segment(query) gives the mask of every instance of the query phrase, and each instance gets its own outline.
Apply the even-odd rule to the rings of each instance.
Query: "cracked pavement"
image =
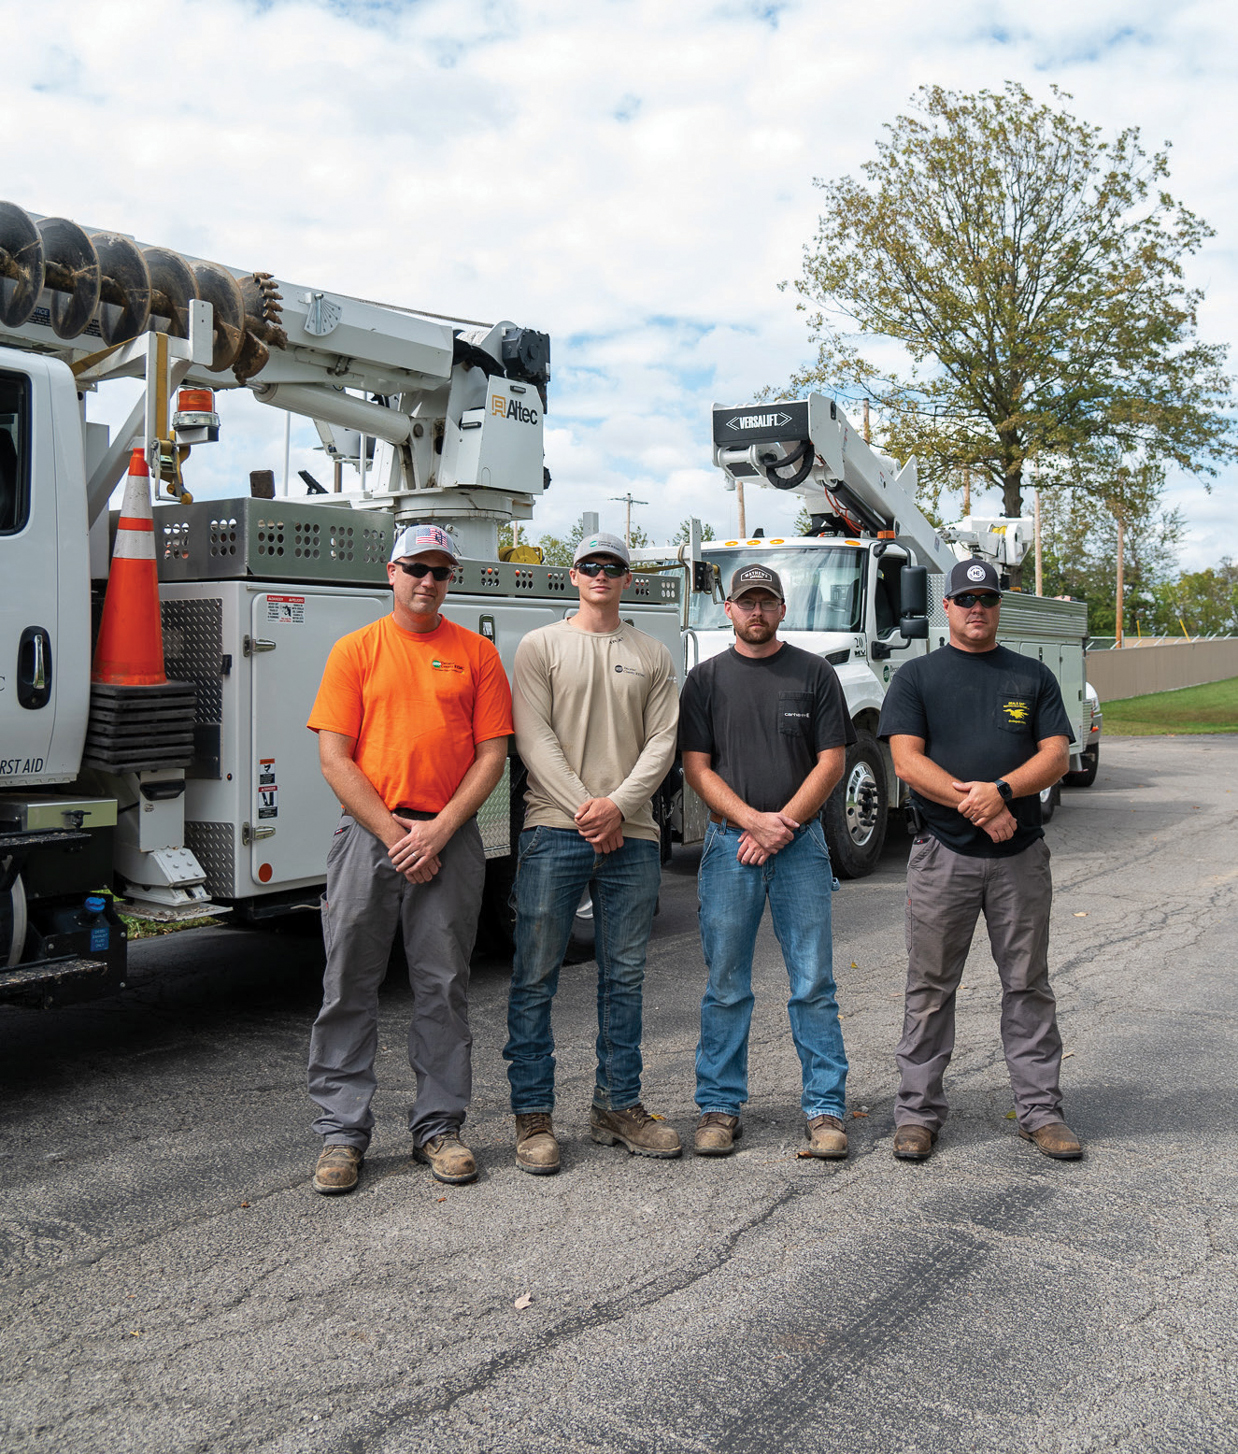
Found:
[[[466,1132],[483,1168],[475,1186],[442,1187],[408,1157],[407,989],[393,976],[383,991],[376,1134],[357,1193],[316,1197],[303,1064],[322,960],[312,923],[279,935],[217,928],[134,945],[129,989],[113,1000],[44,1014],[0,1009],[3,1183],[0,1444],[6,1451],[329,1451],[388,1454],[422,1451],[923,1451],[1222,1451],[1238,1446],[1238,1232],[1235,943],[1238,938],[1238,737],[1106,740],[1095,787],[1068,791],[1048,832],[1056,884],[1051,961],[1065,1046],[1066,1115],[1088,1147],[1082,1163],[1053,1163],[1016,1137],[997,1029],[998,987],[982,930],[960,989],[950,1117],[932,1160],[920,1166],[892,1160],[893,1049],[901,1022],[904,834],[893,832],[878,873],[834,896],[835,962],[849,1055],[849,1161],[800,1160],[799,1069],[786,1027],[786,980],[767,919],[759,941],[746,1134],[733,1158],[648,1161],[588,1139],[595,987],[592,964],[565,969],[556,1008],[563,1173],[535,1179],[515,1168],[504,1069],[506,967],[479,961],[473,981],[475,1101]],[[695,854],[681,852],[666,875],[646,986],[645,1101],[691,1139],[694,1048],[703,969],[695,928]]]

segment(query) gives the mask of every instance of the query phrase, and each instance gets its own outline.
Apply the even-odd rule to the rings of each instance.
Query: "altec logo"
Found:
[[[790,416],[780,412],[732,416],[727,422],[726,427],[735,430],[744,430],[778,428],[791,422]]]
[[[517,420],[522,423],[537,424],[539,420],[538,412],[514,398],[510,399],[500,394],[491,395],[491,415]]]

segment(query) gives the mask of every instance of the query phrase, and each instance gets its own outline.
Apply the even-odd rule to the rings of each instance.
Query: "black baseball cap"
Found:
[[[738,568],[733,574],[728,599],[735,600],[752,589],[763,589],[775,595],[779,600],[786,600],[780,578],[777,573],[766,567],[756,564]]]
[[[985,591],[1001,594],[1000,578],[994,564],[976,557],[957,562],[951,569],[944,594],[948,599],[963,593]]]

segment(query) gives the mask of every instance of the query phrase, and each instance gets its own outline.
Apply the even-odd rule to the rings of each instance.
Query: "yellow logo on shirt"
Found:
[[[1014,698],[1001,703],[1000,709],[1010,724],[1017,726],[1025,725],[1031,720],[1030,700]]]

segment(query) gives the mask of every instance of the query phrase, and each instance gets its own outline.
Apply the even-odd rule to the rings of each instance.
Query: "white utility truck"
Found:
[[[877,723],[888,684],[900,664],[945,642],[947,629],[942,600],[944,575],[957,560],[976,554],[994,562],[1001,573],[1020,564],[1031,540],[1031,521],[1014,519],[966,520],[944,531],[933,527],[916,505],[916,462],[899,465],[870,447],[831,399],[814,393],[806,399],[713,408],[714,459],[730,485],[759,483],[800,493],[807,505],[815,533],[809,537],[732,540],[701,545],[696,531],[680,558],[694,565],[698,586],[713,583],[713,590],[694,590],[686,597],[685,668],[724,650],[734,638],[722,604],[732,573],[741,564],[757,561],[778,571],[787,596],[782,639],[825,657],[836,668],[858,739],[848,752],[844,777],[825,808],[825,829],[832,862],[840,876],[854,878],[870,874],[880,857],[890,814],[907,803],[906,787],[895,777],[889,749],[876,739]],[[1089,760],[1079,754],[1097,746],[1084,674],[1086,605],[1011,591],[1002,602],[999,640],[1007,647],[1046,662],[1058,679],[1076,733],[1071,766],[1085,776]],[[690,844],[704,836],[705,806],[685,787],[675,835]],[[1042,811],[1047,819],[1059,797],[1057,786],[1042,794]],[[652,549],[638,553],[648,560],[665,553]]]
[[[572,602],[568,572],[530,559],[499,560],[496,535],[502,522],[527,519],[547,483],[541,442],[550,365],[548,336],[507,322],[481,325],[373,303],[219,265],[0,203],[0,999],[42,1005],[108,992],[124,981],[125,931],[108,888],[130,913],[192,918],[221,908],[247,918],[317,905],[337,805],[318,772],[316,740],[304,727],[331,644],[390,609],[385,566],[398,525],[430,518],[454,530],[466,558],[445,614],[495,640],[507,666],[524,631],[563,616]],[[296,498],[255,497],[247,483],[230,498],[194,501],[185,487],[189,451],[219,437],[214,390],[249,390],[258,402],[312,418],[339,488],[342,465],[358,468],[361,490]],[[160,493],[153,512],[167,687],[91,683],[92,646],[110,566],[109,500],[137,446]],[[481,812],[492,920],[506,917],[519,789],[518,763]],[[681,635],[680,580],[641,575],[625,595],[624,615],[679,649]],[[87,416],[97,391],[136,378],[141,384],[127,420],[113,430]]]

